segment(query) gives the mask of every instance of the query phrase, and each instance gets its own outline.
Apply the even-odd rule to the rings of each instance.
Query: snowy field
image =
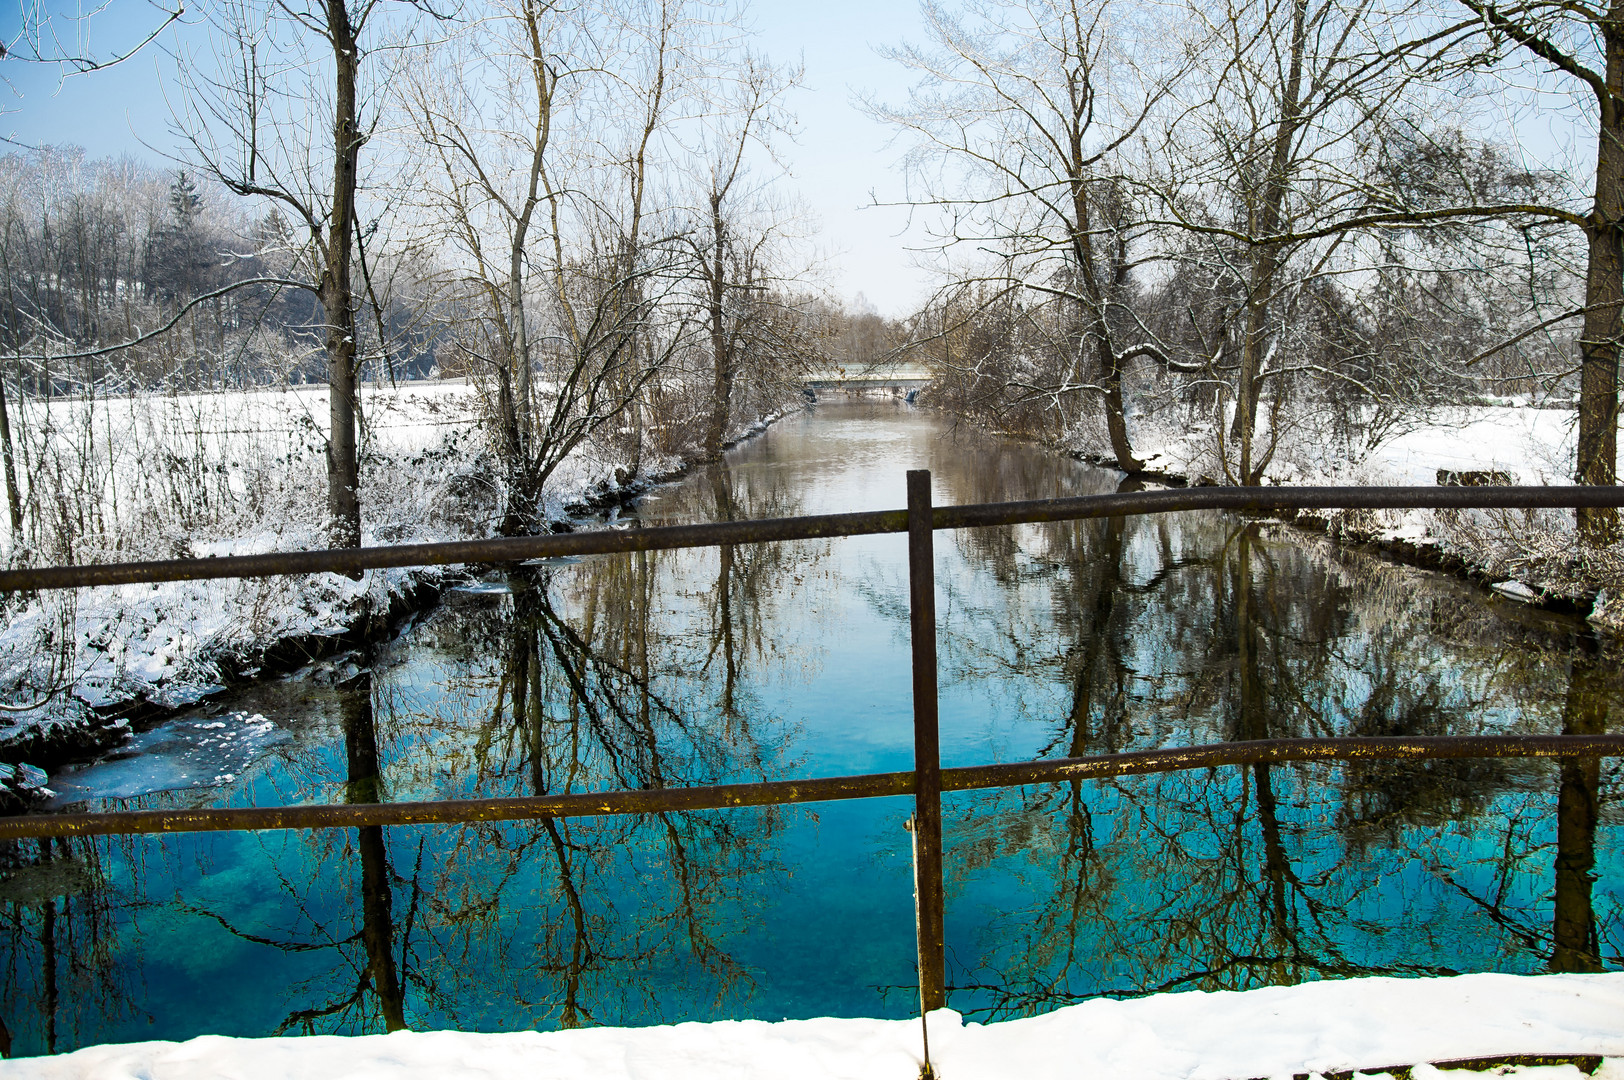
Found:
[[[13,421],[35,432],[52,431],[59,438],[71,438],[93,417],[97,436],[107,424],[118,439],[140,438],[151,432],[187,430],[202,437],[201,449],[215,457],[241,451],[244,445],[238,436],[326,431],[328,419],[328,388],[323,384],[306,384],[214,393],[170,393],[96,398],[60,397],[46,403],[32,398],[11,407],[17,412]],[[473,388],[465,379],[407,381],[397,384],[363,384],[358,391],[363,431],[391,446],[424,448],[432,442],[435,427],[475,422]],[[126,443],[115,450],[122,455],[134,449]]]
[[[1573,410],[1493,407],[1452,410],[1438,427],[1405,433],[1377,446],[1366,466],[1378,482],[1420,485],[1436,484],[1437,470],[1491,470],[1506,473],[1515,484],[1565,486],[1573,482],[1576,434],[1576,414]]]
[[[1624,974],[1533,976],[1480,974],[1438,979],[1370,978],[1233,992],[1168,994],[1123,1001],[1099,999],[1031,1018],[981,1026],[944,1009],[930,1017],[931,1061],[942,1080],[1109,1078],[1113,1080],[1246,1080],[1413,1066],[1411,1080],[1475,1075],[1426,1063],[1524,1056],[1603,1057],[1596,1080],[1624,1080]],[[0,1065],[0,1075],[18,1080],[274,1080],[315,1077],[378,1080],[533,1080],[914,1080],[920,1069],[920,1022],[824,1018],[784,1022],[737,1021],[630,1029],[601,1028],[541,1033],[402,1032],[360,1037],[321,1036],[248,1039],[205,1036],[182,1043],[154,1042],[92,1047],[57,1057],[14,1060]],[[1482,1074],[1537,1080],[1581,1080],[1586,1075],[1575,1063],[1543,1066],[1500,1066]]]
[[[325,386],[292,386],[232,392],[32,400],[12,407],[23,497],[41,523],[47,548],[36,555],[73,551],[79,560],[152,558],[182,551],[197,541],[229,538],[247,529],[294,489],[315,506],[324,491],[328,395]],[[427,455],[450,442],[471,444],[480,422],[474,389],[460,379],[362,387],[360,391],[360,453],[375,462]]]

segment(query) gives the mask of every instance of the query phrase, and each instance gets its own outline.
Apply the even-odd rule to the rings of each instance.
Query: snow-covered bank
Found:
[[[97,588],[42,594],[9,608],[0,643],[0,761],[48,766],[93,755],[128,738],[128,716],[144,717],[193,704],[237,680],[302,662],[380,629],[463,571],[456,566],[369,571],[360,582],[335,575]],[[88,462],[79,491],[95,508],[100,532],[79,537],[74,557],[81,562],[220,556],[322,548],[325,478],[318,449],[306,444],[327,406],[324,386],[187,396],[64,401],[37,407],[38,453]],[[362,466],[363,545],[441,542],[490,536],[498,516],[500,472],[485,447],[476,389],[458,380],[368,388],[362,395],[367,424]],[[688,468],[684,459],[646,457],[635,477],[626,462],[584,442],[553,472],[544,495],[546,516],[559,523],[584,510],[621,502]],[[30,772],[0,774],[0,812],[39,795]],[[782,413],[743,425],[735,435],[746,439]]]
[[[1374,543],[1424,566],[1460,571],[1508,597],[1532,603],[1558,602],[1571,605],[1604,629],[1624,633],[1624,603],[1607,598],[1624,593],[1624,547],[1593,551],[1578,544],[1571,511],[1316,510],[1300,512],[1290,520],[1319,528],[1340,539]],[[1351,448],[1347,440],[1297,430],[1282,437],[1263,480],[1272,485],[1432,486],[1436,484],[1570,486],[1575,455],[1576,419],[1573,409],[1533,407],[1525,404],[1486,404],[1439,409],[1430,424],[1388,435],[1372,447]],[[1160,418],[1144,421],[1133,433],[1150,474],[1192,484],[1217,482],[1223,474],[1211,426],[1176,430]]]
[[[1109,1077],[1115,1080],[1236,1080],[1412,1066],[1415,1080],[1438,1076],[1426,1063],[1541,1056],[1609,1058],[1592,1075],[1607,1080],[1624,1078],[1624,973],[1538,976],[1479,974],[1437,979],[1370,978],[1233,992],[1168,994],[1123,1001],[1099,999],[1027,1019],[978,1026],[945,1009],[930,1018],[932,1064],[943,1079]],[[785,1022],[735,1021],[630,1029],[605,1028],[539,1033],[404,1032],[360,1037],[323,1036],[246,1039],[207,1036],[187,1041],[98,1046],[53,1058],[18,1059],[0,1066],[0,1075],[26,1080],[190,1080],[343,1077],[412,1080],[444,1077],[567,1080],[710,1080],[769,1077],[792,1080],[913,1080],[920,1065],[920,1024],[916,1021],[825,1018]],[[1496,1068],[1491,1074],[1555,1080],[1581,1080],[1578,1065]]]
[[[0,684],[8,710],[0,719],[0,760],[51,765],[119,744],[130,733],[126,718],[191,704],[265,665],[276,667],[274,651],[291,642],[290,659],[369,626],[445,578],[445,568],[374,572],[357,582],[332,574],[258,581],[180,582],[42,593],[10,607],[0,637]],[[75,489],[97,527],[74,538],[74,556],[80,562],[219,556],[323,547],[325,477],[319,453],[303,444],[326,406],[326,388],[302,387],[190,396],[100,399],[93,424],[74,414],[93,407],[84,401],[51,402],[51,426],[36,422],[35,454],[88,463]],[[444,382],[369,389],[363,396],[371,421],[363,463],[363,541],[370,544],[461,539],[487,531],[490,498],[477,403],[467,383]],[[77,459],[72,444],[78,435],[90,439]],[[35,552],[30,561],[53,561],[61,557]]]
[[[1498,472],[1511,482],[1526,485],[1571,485],[1576,435],[1576,412],[1566,409],[1505,405],[1476,405],[1438,410],[1432,423],[1390,435],[1369,449],[1350,447],[1345,441],[1297,431],[1284,436],[1266,473],[1269,482],[1280,484],[1348,484],[1434,485],[1441,470]],[[1211,428],[1174,430],[1158,419],[1133,432],[1148,468],[1196,482],[1216,480],[1222,473]]]

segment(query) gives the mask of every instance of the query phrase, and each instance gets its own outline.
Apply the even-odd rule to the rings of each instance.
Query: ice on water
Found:
[[[232,712],[213,718],[196,712],[177,717],[131,739],[114,755],[89,765],[66,771],[54,778],[55,797],[49,805],[60,806],[92,799],[129,798],[160,791],[213,788],[233,782],[264,749],[290,739],[287,731],[258,713]]]

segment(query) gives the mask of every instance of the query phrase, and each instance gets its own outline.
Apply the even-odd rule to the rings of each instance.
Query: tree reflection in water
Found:
[[[438,994],[447,1004],[507,994],[509,1009],[542,1025],[573,1026],[629,1017],[661,1019],[684,998],[726,1003],[748,997],[752,974],[732,958],[726,941],[741,929],[748,898],[779,872],[772,836],[783,814],[768,809],[542,821],[531,825],[471,826],[460,831],[445,877],[428,890],[429,934],[438,938]],[[727,678],[715,696],[711,679],[661,629],[654,601],[662,554],[635,553],[573,565],[563,577],[552,568],[509,572],[510,595],[498,620],[480,607],[448,612],[435,633],[458,642],[450,682],[490,685],[485,715],[466,720],[468,784],[484,794],[543,794],[684,786],[769,777],[776,769],[777,749],[739,715],[737,687]],[[401,758],[443,764],[447,751],[442,718],[421,712],[409,718],[421,750]],[[736,678],[742,652],[738,636],[720,642]],[[501,951],[501,964],[466,964],[494,944]],[[738,608],[738,594],[716,602]]]
[[[1592,899],[1601,771],[1598,758],[1567,760],[1560,765],[1552,945],[1550,968],[1553,972],[1583,972],[1604,970]],[[1569,686],[1563,709],[1564,734],[1596,734],[1607,730],[1609,697],[1617,698],[1617,683],[1599,663],[1598,644],[1593,632],[1582,635],[1569,657]]]
[[[248,838],[261,880],[277,882],[280,898],[235,911],[230,899],[154,901],[215,857],[233,858],[213,836],[116,841],[130,852],[114,882],[70,897],[32,895],[49,880],[28,871],[68,857],[67,842],[45,842],[37,859],[13,850],[0,893],[6,899],[8,980],[3,1017],[20,1016],[22,1052],[50,1052],[104,1038],[123,1003],[118,990],[143,969],[138,951],[94,941],[110,929],[113,907],[154,906],[216,927],[260,956],[273,951],[289,962],[228,977],[293,978],[259,993],[282,1003],[280,1020],[247,1030],[357,1033],[413,1026],[561,1026],[684,1018],[695,1000],[732,1012],[750,995],[752,974],[731,956],[729,941],[746,926],[748,909],[782,874],[774,837],[787,813],[770,808],[436,828],[379,828]],[[652,788],[768,778],[780,769],[783,747],[756,733],[763,714],[737,682],[759,639],[755,609],[768,562],[741,557],[726,564],[706,608],[728,610],[731,629],[695,643],[659,627],[652,599],[663,556],[640,553],[571,566],[565,582],[553,568],[513,570],[501,605],[447,606],[424,630],[443,647],[441,679],[393,666],[389,656],[335,684],[337,735],[285,763],[283,799],[344,801]],[[59,967],[70,966],[99,992],[62,995]],[[180,1022],[195,1031],[237,1029],[216,1013]],[[56,1037],[62,1011],[85,1027],[65,1040]],[[72,842],[96,860],[112,845],[99,839]],[[242,987],[227,983],[221,996],[229,1001]],[[711,663],[732,675],[711,678]]]
[[[1621,960],[1597,946],[1620,916],[1610,887],[1603,918],[1591,910],[1598,824],[1611,793],[1596,762],[1396,761],[1234,768],[952,797],[958,814],[948,833],[956,880],[948,908],[1000,912],[957,955],[955,1008],[990,1018],[1021,1015],[1096,995],[1183,989],[1227,989],[1369,974],[1446,974],[1461,970],[1600,970]],[[1113,519],[1022,538],[1023,566],[1005,579],[1050,587],[1052,627],[1032,627],[991,606],[958,626],[968,669],[998,685],[1004,665],[1046,663],[1070,697],[1048,702],[1053,733],[1041,755],[1105,753],[1173,743],[1294,736],[1450,734],[1500,730],[1606,731],[1618,692],[1617,663],[1599,663],[1593,637],[1573,644],[1567,622],[1530,613],[1522,623],[1483,618],[1481,602],[1449,609],[1449,598],[1409,592],[1390,579],[1413,573],[1352,555],[1306,567],[1296,544],[1263,539],[1270,527],[1242,522],[1194,553],[1178,519],[1129,522]],[[1461,674],[1459,651],[1479,652],[1480,667]],[[1547,892],[1554,861],[1555,903]]]

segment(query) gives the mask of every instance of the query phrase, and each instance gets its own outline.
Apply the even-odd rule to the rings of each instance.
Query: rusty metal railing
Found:
[[[909,509],[842,514],[436,543],[93,565],[0,570],[0,592],[243,577],[263,577],[323,572],[351,573],[371,569],[474,563],[498,563],[571,556],[909,532]],[[1511,509],[1624,507],[1624,487],[1411,487],[1211,487],[929,508],[932,530],[940,530],[1203,510],[1258,511],[1328,509]]]
[[[928,471],[911,471],[907,478],[907,509],[900,510],[459,542],[101,565],[0,570],[0,592],[279,575],[463,563],[508,563],[541,558],[907,532],[916,765],[911,771],[713,786],[426,802],[42,814],[0,818],[0,841],[28,837],[440,824],[633,814],[914,795],[913,831],[921,1009],[924,1014],[946,1003],[940,797],[946,792],[1261,763],[1419,758],[1558,758],[1624,756],[1624,735],[1531,735],[1278,739],[942,769],[939,760],[933,534],[939,530],[1215,509],[1238,511],[1419,508],[1506,509],[1624,507],[1624,487],[1371,487],[1203,488],[933,508]]]

